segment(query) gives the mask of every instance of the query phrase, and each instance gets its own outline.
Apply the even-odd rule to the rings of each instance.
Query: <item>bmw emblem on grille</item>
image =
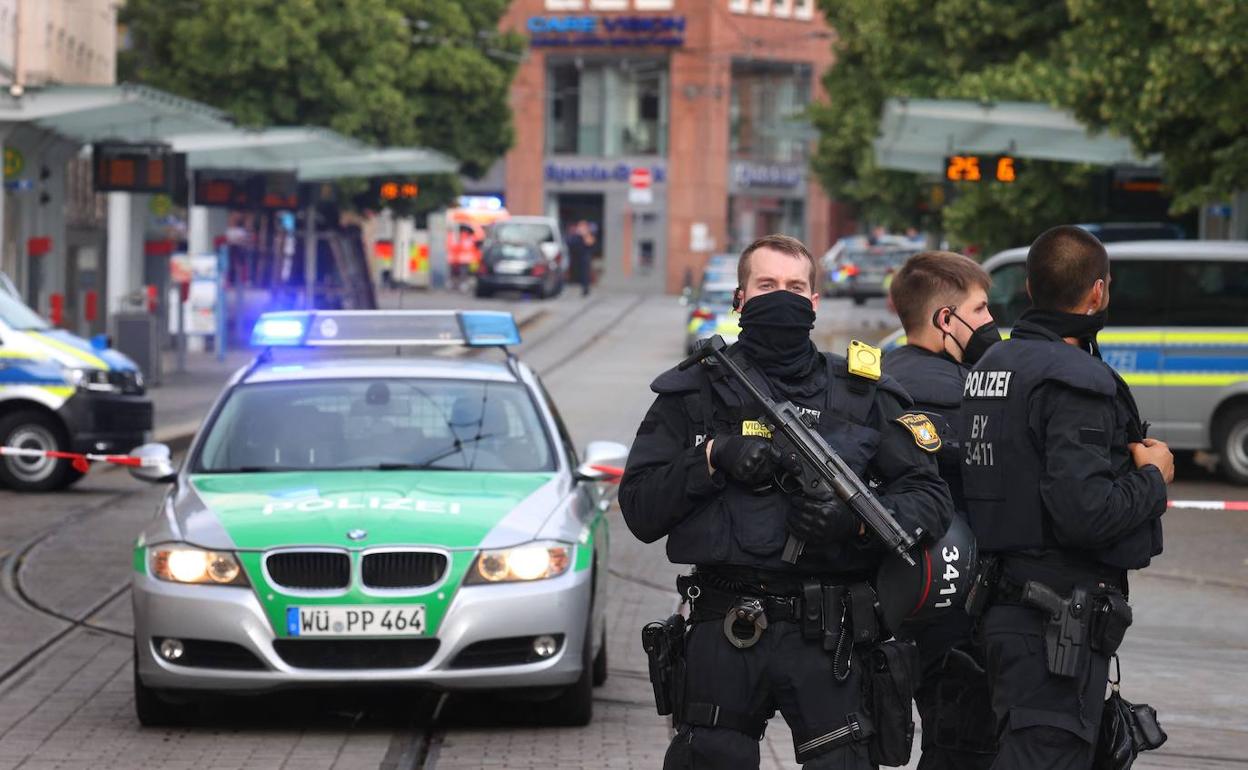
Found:
[[[367,536],[367,531],[363,529],[352,529],[347,532],[347,536],[350,540],[357,541],[365,539]]]

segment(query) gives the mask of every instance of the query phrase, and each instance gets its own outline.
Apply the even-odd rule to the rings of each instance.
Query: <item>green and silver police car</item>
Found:
[[[592,442],[579,460],[566,428],[536,374],[511,354],[467,356],[474,349],[519,344],[519,330],[507,313],[438,311],[312,311],[263,315],[252,337],[263,352],[227,385],[176,472],[163,445],[146,445],[134,453],[147,459],[135,476],[173,485],[134,548],[135,698],[138,719],[147,726],[186,720],[198,696],[210,693],[253,693],[293,687],[408,684],[441,690],[506,690],[535,701],[554,724],[586,724],[592,716],[592,687],[606,679],[604,600],[608,574],[607,483],[617,479],[628,449],[612,442]],[[402,356],[410,346],[441,346],[440,355]]]

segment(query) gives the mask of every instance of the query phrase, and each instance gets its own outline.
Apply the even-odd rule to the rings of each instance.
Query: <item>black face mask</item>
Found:
[[[954,342],[962,352],[962,363],[968,366],[972,366],[979,361],[990,347],[1002,340],[999,330],[995,321],[990,321],[975,329],[957,314],[954,307],[949,306],[950,315],[972,331],[971,336],[965,346],[958,342],[956,337],[940,328],[936,321],[936,316],[933,317],[933,325],[945,335],[952,337]],[[945,307],[936,311],[937,315]]]
[[[779,290],[753,297],[745,304],[740,317],[741,332],[738,343],[745,353],[767,375],[787,380],[794,380],[808,377],[815,369],[820,357],[810,337],[815,318],[812,303],[808,298],[787,290]]]

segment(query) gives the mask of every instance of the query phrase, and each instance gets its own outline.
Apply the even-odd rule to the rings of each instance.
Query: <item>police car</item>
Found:
[[[132,360],[112,349],[102,337],[89,341],[54,327],[22,303],[11,287],[0,284],[0,446],[25,450],[24,454],[7,454],[0,459],[0,485],[18,491],[45,491],[63,488],[84,475],[67,460],[49,456],[47,452],[92,452],[123,453],[142,443],[152,427],[152,405],[146,395],[142,376]]]
[[[608,559],[606,482],[616,480],[628,450],[621,444],[591,441],[581,461],[539,377],[509,353],[465,357],[472,349],[519,344],[519,333],[509,313],[446,311],[313,311],[262,315],[252,337],[264,351],[226,386],[176,474],[162,445],[146,445],[135,452],[151,461],[131,472],[144,480],[173,483],[155,519],[138,538],[134,551],[135,699],[138,720],[149,726],[188,718],[197,693],[251,693],[289,687],[409,683],[442,690],[509,690],[534,701],[553,724],[586,724],[592,715],[592,687],[606,679],[604,598]],[[404,357],[401,347],[451,345],[450,356]]]

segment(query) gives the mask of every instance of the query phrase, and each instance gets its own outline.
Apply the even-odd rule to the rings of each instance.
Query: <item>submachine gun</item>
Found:
[[[804,421],[801,411],[791,402],[775,402],[760,391],[741,369],[725,352],[728,346],[720,335],[714,335],[692,355],[679,364],[679,369],[687,369],[710,356],[747,390],[762,409],[763,415],[760,421],[772,434],[773,444],[783,457],[801,471],[793,477],[800,483],[804,494],[813,497],[827,499],[832,492],[846,503],[860,519],[889,549],[910,566],[916,564],[909,552],[916,544],[915,538],[900,526],[890,511],[884,507],[868,487],[818,433]],[[796,562],[804,547],[803,541],[789,533],[782,555],[782,560],[791,564]]]

